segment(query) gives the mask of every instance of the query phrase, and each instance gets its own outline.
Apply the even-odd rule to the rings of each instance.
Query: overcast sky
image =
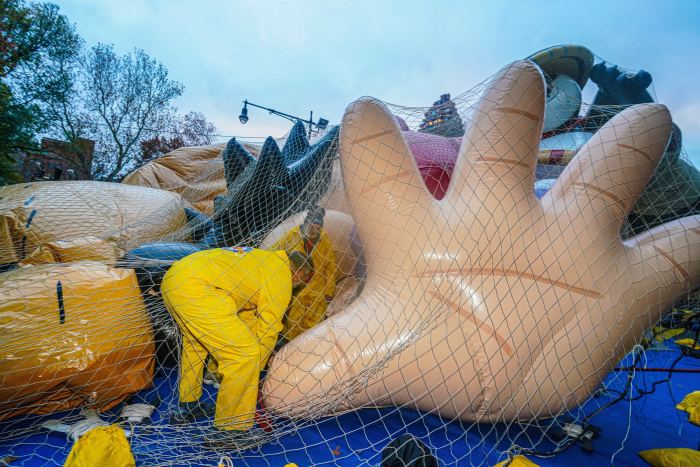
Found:
[[[409,106],[429,106],[441,93],[461,94],[508,63],[550,46],[565,43],[585,45],[601,58],[630,69],[647,69],[654,78],[654,90],[659,101],[667,105],[684,133],[685,148],[696,164],[700,164],[700,1],[690,0],[669,2],[647,1],[463,1],[305,0],[295,1],[119,0],[57,0],[62,12],[74,23],[87,44],[110,43],[122,54],[138,46],[168,67],[172,78],[186,85],[184,95],[175,103],[181,112],[199,110],[215,123],[221,135],[256,136],[283,136],[292,124],[257,109],[250,109],[250,122],[244,126],[237,121],[244,99],[299,116],[308,116],[308,111],[337,123],[348,103],[366,94],[392,103]]]

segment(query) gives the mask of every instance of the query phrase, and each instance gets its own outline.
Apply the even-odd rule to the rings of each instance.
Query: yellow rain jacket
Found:
[[[215,424],[221,429],[244,430],[252,426],[255,414],[260,370],[264,367],[276,343],[278,335],[283,328],[282,319],[291,297],[292,289],[292,277],[288,257],[284,251],[268,251],[249,248],[233,248],[207,250],[190,255],[174,263],[165,276],[161,288],[165,305],[178,323],[183,335],[183,349],[180,372],[179,402],[193,402],[201,398],[203,371],[206,357],[210,353],[218,363],[217,371],[222,378],[216,405]]]
[[[294,295],[286,315],[284,324],[283,335],[287,340],[291,340],[306,330],[311,328],[324,319],[327,306],[326,296],[332,298],[335,292],[337,272],[336,260],[330,240],[322,228],[319,241],[313,248],[311,255],[315,270],[312,279],[304,288]],[[299,225],[289,231],[272,249],[277,250],[285,250],[288,254],[296,250],[308,256],[304,243],[305,243]]]

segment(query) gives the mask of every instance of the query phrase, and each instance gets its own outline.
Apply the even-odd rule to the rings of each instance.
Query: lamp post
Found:
[[[310,111],[310,116],[308,120],[288,114],[269,108],[255,104],[246,100],[243,100],[244,105],[238,120],[243,124],[245,124],[249,121],[248,112],[248,105],[268,111],[271,114],[283,117],[293,122],[299,121],[309,125],[309,137],[313,136],[312,135],[314,125],[317,131],[326,130],[329,121],[323,118],[319,118],[317,123],[313,121],[313,111]]]

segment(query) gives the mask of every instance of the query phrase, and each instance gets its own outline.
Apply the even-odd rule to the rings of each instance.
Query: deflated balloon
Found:
[[[25,413],[41,414],[87,405],[100,409],[107,409],[119,403],[129,395],[152,385],[154,365],[153,333],[134,272],[126,269],[116,269],[94,261],[82,261],[69,264],[51,264],[25,267],[0,274],[0,381],[0,420]]]
[[[62,181],[29,183],[0,187],[0,265],[22,261],[28,263],[65,262],[83,260],[99,260],[114,264],[119,254],[141,243],[161,239],[183,227],[187,221],[184,209],[188,204],[177,194],[158,189],[95,181]]]

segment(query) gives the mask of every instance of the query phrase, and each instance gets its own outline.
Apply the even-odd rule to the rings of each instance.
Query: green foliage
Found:
[[[33,128],[34,114],[27,107],[14,104],[9,88],[4,83],[0,83],[0,185],[4,185],[18,182],[19,178],[15,168],[16,163],[13,156],[19,149],[33,149]]]
[[[62,64],[75,59],[80,47],[80,39],[65,16],[59,14],[57,5],[50,4],[28,4],[23,0],[0,0],[0,79],[0,184],[16,181],[17,175],[14,171],[14,155],[19,151],[36,149],[35,133],[46,127],[47,117],[42,102],[59,100],[66,78]]]
[[[86,50],[74,27],[55,5],[48,3],[27,4],[25,0],[0,0],[0,184],[14,181],[13,157],[17,152],[36,149],[36,135],[41,134],[67,141],[76,148],[78,171],[89,177],[110,181],[117,180],[141,161],[141,144],[177,125],[179,120],[171,101],[182,94],[183,85],[168,78],[168,70],[140,48],[121,56],[115,53],[111,45],[99,44]],[[200,114],[184,127],[195,132],[213,131]],[[83,152],[88,147],[80,142],[83,137],[96,142],[94,154]]]
[[[21,1],[13,0],[0,0],[0,35],[0,77],[5,77],[9,72],[13,70],[20,61],[21,57],[27,55],[28,43],[29,43],[28,32],[31,27],[31,22],[29,18],[29,9],[23,6]]]

